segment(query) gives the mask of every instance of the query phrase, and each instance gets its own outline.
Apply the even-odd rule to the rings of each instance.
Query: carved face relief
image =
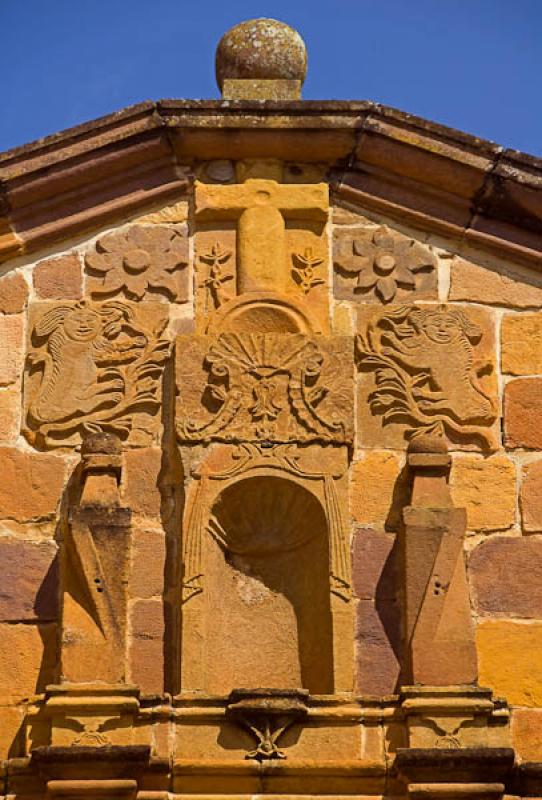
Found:
[[[30,442],[43,447],[65,446],[78,443],[82,434],[104,430],[113,431],[126,438],[132,429],[136,414],[155,416],[159,408],[161,368],[169,352],[169,343],[159,338],[159,332],[165,325],[165,315],[159,306],[144,312],[152,318],[141,322],[142,311],[120,302],[97,304],[82,301],[75,304],[50,306],[33,321],[25,384],[26,408],[26,435]]]
[[[379,417],[383,427],[400,425],[406,437],[429,432],[446,435],[454,442],[474,441],[487,447],[493,444],[491,429],[497,417],[494,378],[494,366],[490,351],[492,340],[490,331],[464,311],[453,306],[433,307],[402,306],[385,313],[369,315],[357,342],[360,369],[371,376],[372,386],[365,398],[373,421],[365,426],[365,434]]]
[[[351,435],[352,381],[351,346],[346,337],[309,337],[304,335],[256,334],[225,333],[217,337],[179,338],[177,342],[177,388],[179,396],[177,407],[177,434],[181,441],[262,441],[285,442],[319,440],[338,442],[349,441]]]
[[[134,225],[126,231],[114,232],[101,237],[97,242],[95,249],[86,254],[85,261],[89,287],[92,297],[103,298],[122,293],[130,299],[141,299],[148,294],[162,295],[175,302],[186,302],[188,298],[188,245],[187,238],[176,229],[152,225]]]
[[[431,249],[402,234],[391,230],[386,226],[377,226],[367,223],[367,228],[337,229],[334,237],[335,295],[342,299],[353,299],[359,302],[386,304],[413,294],[417,297],[431,299],[436,297],[436,273],[437,259]]]

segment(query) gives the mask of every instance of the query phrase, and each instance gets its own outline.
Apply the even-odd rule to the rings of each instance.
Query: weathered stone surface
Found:
[[[0,386],[7,386],[18,381],[22,373],[23,365],[23,319],[22,315],[10,315],[8,316],[0,316]]]
[[[132,569],[130,585],[130,592],[133,597],[146,598],[161,595],[164,590],[164,573],[166,554],[165,534],[160,530],[144,529],[139,529],[133,531],[132,556]]]
[[[21,697],[30,697],[39,692],[43,692],[47,684],[54,682],[57,665],[56,634],[56,625],[52,624],[40,625],[14,624],[2,623],[0,627],[0,637],[2,644],[0,651],[0,684],[3,696]]]
[[[410,436],[427,433],[444,435],[455,448],[478,449],[496,449],[499,439],[494,324],[489,311],[448,305],[425,304],[418,306],[389,306],[386,310],[367,305],[357,307],[358,321],[357,354],[360,373],[358,409],[358,444],[362,447],[405,447]]]
[[[526,537],[497,537],[481,543],[471,554],[469,561],[469,572],[474,593],[475,602],[478,613],[537,619],[542,619],[542,541],[536,538]]]
[[[159,426],[162,369],[170,351],[170,342],[160,336],[167,322],[167,308],[164,304],[152,303],[134,305],[119,301],[95,303],[84,300],[76,303],[71,302],[35,304],[31,310],[29,323],[27,373],[25,380],[25,435],[31,443],[41,448],[78,445],[88,429],[106,429],[135,444],[142,435],[153,437]]]
[[[515,522],[516,509],[515,464],[504,455],[494,455],[487,458],[480,456],[459,456],[454,458],[451,474],[450,483],[454,506],[467,508],[468,530],[476,531],[504,530],[511,527]]]
[[[142,692],[153,693],[163,692],[164,678],[164,606],[161,600],[138,600],[132,605],[130,614],[132,635],[129,654],[130,662],[131,681],[141,687]]]
[[[147,300],[160,295],[176,302],[186,302],[189,294],[188,247],[187,230],[155,225],[136,225],[124,230],[111,232],[99,238],[94,249],[88,252],[85,257],[88,287],[93,297],[110,297],[121,293],[128,298],[139,300],[148,295]]]
[[[511,270],[497,267],[486,268],[467,261],[459,257],[455,257],[452,262],[451,273],[451,283],[449,299],[515,308],[534,308],[542,306],[542,279],[531,271],[519,272],[515,273]]]
[[[258,178],[248,178],[244,183],[223,185],[196,183],[196,215],[199,220],[209,220],[238,219],[238,252],[237,293],[265,291],[287,292],[293,283],[287,244],[285,218],[305,219],[324,224],[327,219],[329,203],[327,184],[280,184],[273,180]]]
[[[2,477],[0,484],[0,516],[5,519],[14,519],[21,522],[48,517],[54,514],[59,505],[66,478],[66,463],[63,458],[48,454],[32,453],[22,451],[12,447],[0,447],[0,473]]]
[[[21,405],[20,394],[17,387],[12,387],[4,389],[0,389],[0,442],[7,444],[12,444],[18,437],[20,428],[21,412]]]
[[[401,670],[400,662],[401,644],[400,614],[399,605],[393,600],[384,600],[376,603],[371,600],[360,600],[357,605],[357,612],[355,633],[356,647],[356,691],[363,694],[384,695],[396,691]]]
[[[397,588],[396,562],[397,558],[396,538],[393,534],[389,534],[369,527],[356,528],[353,539],[352,552],[352,573],[353,589],[355,596],[361,599],[395,599]]]
[[[58,614],[58,571],[56,558],[57,548],[53,542],[29,542],[3,535],[0,539],[0,571],[2,578],[0,589],[0,622],[8,622],[38,620],[54,620]]]
[[[387,451],[374,451],[366,450],[361,458],[352,465],[350,473],[350,509],[351,515],[356,522],[364,524],[376,524],[385,525],[390,529],[395,529],[400,521],[400,502],[406,500],[404,481],[401,477],[401,472],[403,465],[403,460],[398,454]]]
[[[224,81],[230,80],[251,82],[255,80],[294,81],[299,83],[297,97],[299,97],[301,85],[305,78],[307,67],[307,56],[305,44],[298,32],[287,24],[273,19],[260,18],[244,21],[234,26],[223,35],[217,47],[216,56],[216,76],[219,87],[224,91]]]
[[[43,299],[57,299],[76,300],[81,298],[83,285],[82,276],[82,268],[78,253],[71,253],[57,258],[52,258],[40,262],[33,268],[33,279],[34,287],[38,296]]]
[[[514,380],[506,384],[504,398],[504,422],[505,444],[508,448],[542,449],[542,426],[539,422],[542,418],[542,378],[527,378]]]
[[[334,295],[340,299],[349,299],[361,303],[372,303],[385,304],[393,301],[397,302],[424,299],[437,300],[437,259],[431,248],[383,225],[378,225],[366,219],[363,227],[335,229],[333,243],[335,272],[334,277]]]
[[[537,314],[515,315],[507,315],[503,317],[501,331],[501,359],[503,372],[514,375],[535,375],[542,374],[542,313]]]
[[[477,679],[477,664],[473,625],[465,565],[463,544],[466,528],[466,517],[464,509],[449,507],[435,508],[411,506],[404,509],[404,527],[403,531],[404,573],[402,581],[405,594],[405,637],[408,644],[408,683],[434,686],[445,686],[475,683]]]
[[[348,337],[290,335],[267,333],[225,333],[217,337],[203,336],[179,336],[176,341],[177,433],[179,441],[254,441],[297,442],[322,441],[342,443],[351,441],[353,433],[352,402],[354,387],[353,341]]]
[[[535,707],[542,707],[542,624],[537,622],[491,621],[485,620],[478,624],[477,633],[477,643],[479,662],[479,685],[491,687],[497,695],[506,697],[509,704],[518,706]]]
[[[140,448],[142,449],[127,450],[125,454],[124,493],[124,502],[134,513],[157,518],[160,513],[161,497],[158,482],[162,460],[162,451],[158,448]]]
[[[0,279],[0,312],[4,314],[12,314],[22,312],[26,306],[28,298],[28,286],[22,274],[15,272],[6,275]]]
[[[523,530],[528,533],[542,533],[542,460],[523,466],[523,471],[520,498],[520,504]]]
[[[23,756],[25,751],[23,737],[23,728],[22,724],[25,710],[24,706],[10,705],[0,705],[0,758],[4,760],[13,757]]]
[[[512,712],[511,727],[512,745],[516,751],[516,755],[520,760],[525,761],[542,762],[542,709],[534,709],[514,708]]]

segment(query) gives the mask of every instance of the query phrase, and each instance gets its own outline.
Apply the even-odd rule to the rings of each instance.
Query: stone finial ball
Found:
[[[225,79],[273,79],[304,80],[307,68],[307,57],[305,44],[298,32],[285,23],[271,19],[261,18],[243,22],[233,27],[223,35],[218,45],[216,53],[216,72],[217,82],[221,90]]]

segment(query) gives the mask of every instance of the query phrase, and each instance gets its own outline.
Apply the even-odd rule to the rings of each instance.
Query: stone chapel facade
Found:
[[[542,161],[371,102],[301,101],[306,54],[299,35],[279,22],[260,20],[242,24],[225,35],[216,54],[220,101],[167,100],[139,105],[0,155],[0,565],[0,749],[3,795],[18,799],[233,800],[253,798],[487,798],[542,797]]]

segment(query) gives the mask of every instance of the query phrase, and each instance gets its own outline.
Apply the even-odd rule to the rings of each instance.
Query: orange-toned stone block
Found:
[[[523,469],[520,502],[523,530],[527,533],[542,533],[542,460],[524,466]]]
[[[511,448],[542,449],[542,426],[539,422],[542,418],[542,378],[526,378],[511,381],[505,386],[504,405],[504,420],[505,446]]]
[[[350,507],[351,515],[356,522],[364,524],[380,524],[389,527],[396,527],[399,519],[399,498],[405,499],[403,487],[400,477],[404,459],[390,451],[364,451],[361,458],[352,465],[350,475]]]
[[[24,452],[12,447],[0,447],[0,473],[2,477],[0,484],[0,517],[6,519],[14,519],[21,522],[50,517],[54,514],[59,505],[66,478],[66,461],[61,457],[48,454]]]
[[[17,439],[20,429],[21,407],[21,401],[20,394],[17,387],[9,387],[4,389],[0,389],[0,440],[2,443],[11,444]]]
[[[56,637],[56,625],[52,624],[43,625],[9,624],[0,624],[0,639],[2,643],[0,650],[0,691],[2,695],[16,698],[30,697],[38,692],[43,692],[47,684],[54,682],[57,662]]]
[[[453,461],[450,482],[452,496],[455,507],[466,507],[468,529],[472,531],[508,530],[515,522],[516,506],[516,473],[514,463],[504,455],[494,455],[487,458],[480,456],[456,456]]]
[[[484,541],[469,555],[469,572],[476,610],[482,614],[537,619],[542,619],[542,541],[537,537],[491,537]]]
[[[0,316],[0,386],[7,386],[18,381],[22,373],[24,357],[23,352],[23,319],[22,315],[18,315]]]
[[[533,707],[542,707],[542,622],[494,621],[484,620],[477,626],[477,644],[479,663],[479,685],[491,687],[497,695],[505,697],[510,705]]]
[[[28,286],[22,274],[15,272],[6,275],[0,279],[0,312],[4,314],[12,314],[22,312],[26,306],[28,298]]]
[[[527,761],[542,762],[542,709],[512,708],[511,727],[512,745],[516,751],[516,755],[523,761]]]
[[[0,706],[0,759],[6,759],[25,755],[24,754],[23,719],[25,710],[24,706],[10,705]]]
[[[164,573],[166,554],[165,536],[162,530],[143,529],[134,531],[132,549],[132,573],[130,585],[131,589],[130,593],[133,597],[146,598],[161,595],[164,589]]]
[[[501,354],[502,372],[513,375],[533,375],[542,374],[542,313],[536,314],[514,315],[507,315],[502,319],[501,336]]]
[[[58,258],[53,258],[38,262],[33,271],[33,277],[34,287],[38,296],[43,299],[78,299],[82,297],[82,270],[79,256],[75,253],[71,253]]]
[[[132,638],[130,645],[130,665],[131,681],[139,686],[143,692],[152,693],[159,693],[163,691],[164,681],[164,606],[162,600],[139,600],[133,603],[130,611]]]
[[[124,487],[124,503],[136,514],[154,517],[159,516],[160,512],[161,497],[158,485],[158,479],[161,467],[162,457],[162,451],[158,448],[140,448],[142,449],[127,450],[125,454]]]
[[[451,269],[451,282],[449,299],[513,308],[532,308],[542,305],[542,279],[532,271],[513,270],[508,268],[496,267],[487,268],[465,260],[459,257],[454,257]]]

